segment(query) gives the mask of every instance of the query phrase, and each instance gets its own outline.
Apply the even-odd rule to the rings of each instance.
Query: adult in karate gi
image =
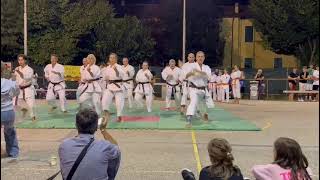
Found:
[[[194,62],[195,58],[195,55],[193,53],[189,53],[187,58],[188,60],[189,61],[182,65],[181,69],[181,73],[180,80],[182,83],[182,89],[181,106],[181,114],[182,114],[186,111],[186,107],[188,95],[188,82],[186,78],[186,74],[191,71],[190,70],[191,66],[196,62]]]
[[[240,89],[241,91],[240,79],[242,78],[242,74],[237,65],[235,65],[233,70],[235,71],[231,74],[232,84],[232,90],[235,104],[239,104],[239,102],[241,97],[241,93]]]
[[[35,88],[33,83],[33,79],[34,73],[33,69],[27,65],[26,60],[26,56],[22,54],[21,54],[19,55],[18,56],[18,62],[19,66],[15,68],[14,72],[16,76],[16,81],[20,89],[20,91],[19,96],[15,97],[15,102],[18,108],[21,109],[22,113],[24,118],[29,110],[29,112],[33,122],[37,121],[36,120],[35,113]]]
[[[143,106],[143,99],[145,96],[146,100],[146,103],[147,111],[150,112],[152,111],[153,91],[152,82],[153,76],[149,69],[149,67],[148,62],[143,62],[142,66],[142,70],[141,68],[136,75],[136,81],[137,85],[135,89],[135,100],[138,106],[141,107]]]
[[[129,64],[129,59],[126,57],[124,57],[122,61],[123,63],[123,65],[122,66],[125,72],[125,75],[123,81],[124,90],[124,94],[125,94],[128,100],[129,109],[133,107],[133,97],[134,79],[135,71],[134,67]]]
[[[84,84],[81,89],[79,95],[79,99],[80,107],[81,109],[87,107],[93,107],[96,111],[99,116],[101,116],[101,97],[102,89],[99,82],[100,82],[101,76],[100,67],[96,65],[96,58],[93,54],[89,54],[86,59],[87,61],[87,65],[85,69],[83,70],[82,75],[82,80]]]
[[[83,64],[80,68],[80,76],[79,85],[77,89],[76,96],[76,97],[79,102],[79,96],[82,90],[83,90],[83,86],[85,85],[84,76],[84,72],[86,69],[86,65],[87,67],[88,63],[86,59],[87,58],[83,58]]]
[[[60,106],[62,112],[66,113],[66,99],[65,90],[66,86],[64,78],[64,66],[58,63],[58,57],[56,54],[52,54],[51,57],[51,64],[46,65],[45,70],[44,68],[45,77],[49,83],[48,86],[46,97],[46,99],[51,107],[50,111],[54,111],[57,107],[56,101],[56,97],[58,94]]]
[[[125,75],[125,71],[121,65],[117,64],[117,60],[118,58],[116,54],[112,52],[109,56],[109,64],[103,72],[102,76],[103,80],[107,81],[107,85],[105,90],[103,91],[102,102],[102,108],[104,112],[104,116],[106,116],[108,120],[110,116],[110,107],[112,103],[113,98],[115,98],[115,102],[117,113],[117,121],[121,123],[121,118],[124,105],[124,91],[123,82],[122,82]]]
[[[166,95],[166,100],[165,98],[166,104],[166,109],[169,110],[171,102],[171,97],[173,96],[175,100],[177,108],[181,107],[180,106],[181,96],[180,82],[179,78],[181,75],[181,69],[178,67],[176,67],[176,63],[174,59],[170,59],[172,60],[169,60],[169,66],[168,66],[163,70],[161,74],[163,79],[166,81],[167,86]]]
[[[191,127],[191,120],[192,118],[195,114],[197,110],[197,107],[201,107],[200,104],[205,102],[207,108],[214,108],[214,104],[212,98],[211,98],[207,88],[209,80],[211,75],[211,71],[210,67],[204,64],[203,63],[205,59],[205,55],[204,52],[200,51],[196,53],[196,63],[193,64],[190,72],[187,73],[186,77],[189,83],[189,87],[190,103],[188,106],[186,116],[187,114],[187,127]],[[206,111],[203,116],[203,121],[208,121],[208,114]]]

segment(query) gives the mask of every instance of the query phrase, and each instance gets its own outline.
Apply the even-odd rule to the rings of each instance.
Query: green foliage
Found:
[[[19,1],[9,0],[1,0],[1,56],[2,60],[10,60],[15,59],[18,53],[23,53],[23,4],[19,3]]]
[[[262,37],[266,46],[273,51],[280,54],[295,55],[299,58],[302,64],[313,63],[318,60],[316,53],[319,48],[319,0],[280,0],[276,1],[272,0],[252,0],[251,2],[250,9],[254,19],[254,25],[257,30],[262,33]]]
[[[105,0],[79,0],[75,1],[65,0],[34,0],[28,2],[28,55],[35,64],[47,64],[50,60],[50,54],[54,53],[58,55],[61,63],[66,64],[81,64],[82,58],[91,53],[95,54],[98,61],[105,61],[108,54],[114,52],[122,56],[127,56],[132,59],[137,60],[141,60],[152,56],[153,47],[155,43],[147,29],[141,24],[139,20],[134,17],[114,18],[113,7]]]

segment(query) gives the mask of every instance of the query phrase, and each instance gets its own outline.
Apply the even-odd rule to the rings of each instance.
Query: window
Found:
[[[282,68],[282,58],[274,58],[274,68]]]
[[[253,26],[245,26],[245,42],[253,42]]]
[[[247,69],[252,69],[252,63],[253,59],[251,58],[245,58],[244,63],[244,68]]]

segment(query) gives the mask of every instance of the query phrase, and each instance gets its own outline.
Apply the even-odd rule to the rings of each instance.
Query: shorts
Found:
[[[289,89],[292,91],[296,90],[296,84],[291,83],[290,81],[289,84]]]
[[[307,83],[305,83],[305,90],[308,91],[312,91],[313,87],[313,84]]]
[[[299,91],[306,91],[306,83],[299,83]]]
[[[313,85],[313,86],[312,90],[317,91],[319,90],[319,85]]]

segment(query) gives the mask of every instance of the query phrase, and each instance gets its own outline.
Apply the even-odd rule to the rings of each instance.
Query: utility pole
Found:
[[[186,51],[186,0],[183,0],[183,40],[182,44],[183,42],[182,55],[182,59],[183,63],[185,63]]]
[[[24,0],[24,55],[28,56],[27,55],[27,0]]]

